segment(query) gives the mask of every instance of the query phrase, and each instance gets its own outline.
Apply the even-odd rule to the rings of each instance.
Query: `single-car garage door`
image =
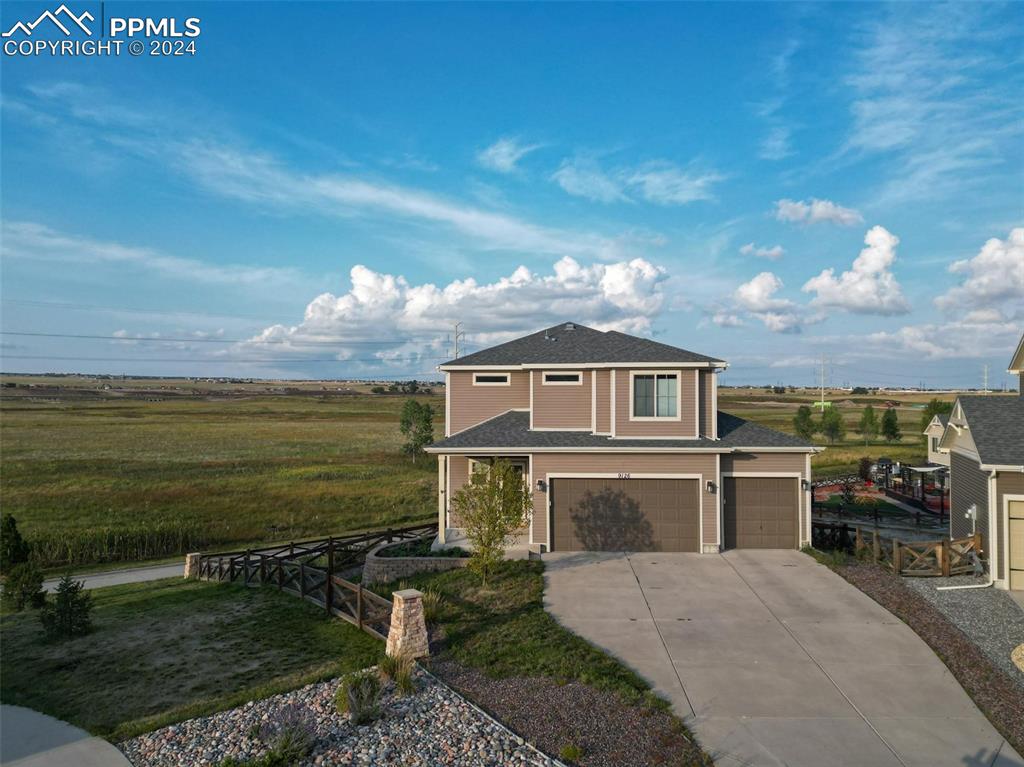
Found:
[[[551,480],[553,533],[552,550],[560,551],[699,551],[700,506],[699,483],[697,479],[639,479],[557,478]]]
[[[798,547],[799,511],[799,480],[791,477],[723,477],[723,489],[724,545],[725,549],[742,548],[794,549]]]

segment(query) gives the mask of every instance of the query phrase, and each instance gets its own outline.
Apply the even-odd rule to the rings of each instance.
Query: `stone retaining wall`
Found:
[[[385,543],[374,548],[366,555],[361,582],[365,586],[394,581],[417,574],[443,572],[467,566],[468,558],[462,557],[380,557],[375,554],[382,549],[396,545],[395,543]]]

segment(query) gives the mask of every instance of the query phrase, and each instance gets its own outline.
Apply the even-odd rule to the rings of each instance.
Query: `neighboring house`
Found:
[[[923,432],[926,438],[928,447],[928,462],[932,464],[937,464],[949,467],[950,462],[948,449],[940,448],[940,442],[950,416],[943,414],[936,414]]]
[[[976,530],[982,534],[983,552],[996,585],[1003,588],[1024,590],[1024,396],[1019,391],[1017,396],[995,395],[961,396],[957,399],[939,446],[949,452],[951,489],[950,508],[950,536],[956,538],[972,534]],[[1010,372],[1020,374],[1024,365],[1024,337],[1010,365]]]
[[[728,548],[798,548],[810,541],[810,456],[818,449],[796,438],[717,410],[717,372],[727,367],[725,361],[615,331],[603,332],[569,322],[440,365],[446,377],[445,438],[426,449],[439,457],[439,545],[460,541],[459,519],[453,519],[448,502],[477,466],[502,457],[519,466],[533,492],[533,514],[525,534],[531,549],[542,551],[622,550],[716,552]]]

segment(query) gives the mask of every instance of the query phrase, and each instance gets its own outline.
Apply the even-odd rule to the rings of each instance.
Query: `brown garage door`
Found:
[[[700,513],[699,482],[694,479],[639,479],[557,478],[552,480],[553,528],[552,542],[554,551],[699,551],[699,517]]]
[[[723,487],[724,545],[726,549],[750,548],[792,549],[798,547],[799,505],[799,480],[789,477],[723,477]]]

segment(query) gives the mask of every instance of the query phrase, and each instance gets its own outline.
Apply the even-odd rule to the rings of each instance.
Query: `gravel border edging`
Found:
[[[928,644],[999,733],[1019,752],[1024,752],[1024,690],[1013,680],[973,641],[940,610],[890,572],[874,565],[847,564],[836,567],[835,572],[903,621]]]

